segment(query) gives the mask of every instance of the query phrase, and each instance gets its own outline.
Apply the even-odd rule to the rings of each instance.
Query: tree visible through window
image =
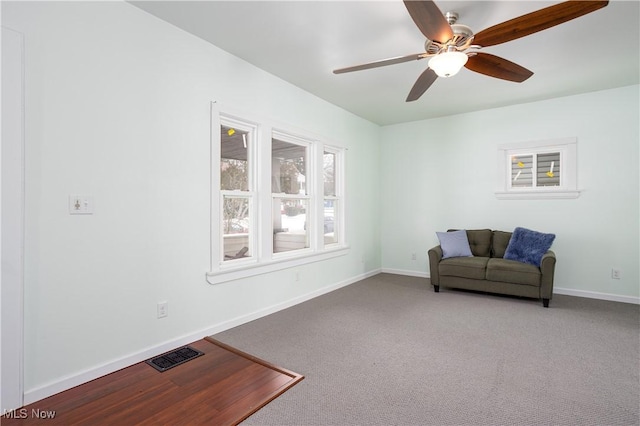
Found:
[[[338,233],[336,217],[339,217],[339,200],[336,188],[336,165],[337,153],[325,150],[323,154],[323,184],[324,190],[323,223],[324,243],[329,244],[338,242]]]
[[[312,224],[308,222],[308,215],[310,195],[307,171],[308,153],[308,144],[285,141],[286,135],[275,135],[272,139],[272,183],[273,205],[273,252],[276,253],[309,248],[309,232]]]
[[[237,128],[230,125],[221,125],[220,129],[221,135],[220,184],[222,198],[222,225],[224,261],[232,260],[251,256],[250,221],[250,208],[253,198],[250,191],[249,149],[251,142],[251,135],[250,131]]]

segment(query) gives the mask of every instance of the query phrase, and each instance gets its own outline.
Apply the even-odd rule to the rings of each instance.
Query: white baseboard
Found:
[[[554,294],[568,295],[573,296],[596,299],[611,301],[634,304],[640,304],[640,298],[636,297],[597,292],[554,287]]]
[[[589,291],[554,287],[554,294],[568,295],[572,296],[588,298],[611,301],[634,304],[640,304],[640,297],[619,295],[606,293]],[[387,268],[382,268],[381,272],[386,273],[418,277],[426,278],[430,278],[430,273]]]
[[[30,404],[98,378],[179,347],[243,324],[298,304],[378,274],[382,270],[376,269],[327,286],[303,295],[236,318],[231,319],[148,348],[107,363],[80,372],[32,389],[25,391],[24,398],[24,405]]]
[[[392,274],[409,276],[425,278],[430,278],[429,274],[425,272],[414,271],[408,270],[393,269],[387,268],[382,268],[381,271],[383,273],[387,273]]]

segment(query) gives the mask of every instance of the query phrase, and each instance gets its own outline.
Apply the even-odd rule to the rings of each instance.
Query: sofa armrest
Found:
[[[541,298],[546,299],[551,299],[553,292],[553,286],[556,258],[554,251],[547,251],[543,256],[541,262],[540,271],[541,269]]]
[[[440,245],[432,248],[428,250],[429,263],[430,271],[430,280],[431,284],[435,286],[439,286],[439,269],[438,267],[439,263],[442,259],[443,253]]]

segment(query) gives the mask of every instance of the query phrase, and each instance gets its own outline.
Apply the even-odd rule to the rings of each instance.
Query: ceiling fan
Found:
[[[555,26],[605,7],[609,1],[577,1],[571,0],[541,9],[501,23],[474,34],[469,27],[456,23],[459,14],[452,12],[442,13],[432,0],[403,0],[408,12],[419,29],[427,39],[425,43],[425,52],[421,53],[391,58],[334,70],[335,74],[351,72],[406,62],[430,57],[427,68],[418,78],[407,97],[406,102],[414,101],[422,96],[438,77],[450,77],[456,74],[463,66],[478,73],[497,78],[521,83],[532,76],[533,72],[519,65],[497,56],[479,51],[480,49],[514,40]]]

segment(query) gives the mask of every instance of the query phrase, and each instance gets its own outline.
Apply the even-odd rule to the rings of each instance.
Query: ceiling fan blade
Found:
[[[453,32],[448,22],[438,7],[430,0],[404,0],[404,4],[413,20],[422,33],[430,40],[445,43],[453,37]]]
[[[333,73],[338,74],[368,69],[390,65],[395,64],[406,62],[414,60],[419,60],[424,58],[429,55],[426,53],[422,53],[420,54],[414,54],[405,56],[397,57],[376,61],[369,63],[348,67],[334,70]]]
[[[537,11],[506,21],[481,31],[475,35],[473,43],[484,47],[496,45],[529,35],[552,27],[592,12],[607,6],[608,1],[568,1],[541,9]]]
[[[419,77],[415,83],[407,97],[406,102],[411,102],[416,100],[420,98],[426,91],[435,81],[438,77],[436,73],[431,69],[427,68]]]
[[[473,71],[489,76],[505,80],[516,82],[523,82],[533,75],[533,72],[519,65],[497,56],[485,53],[477,53],[469,57],[465,67]]]

